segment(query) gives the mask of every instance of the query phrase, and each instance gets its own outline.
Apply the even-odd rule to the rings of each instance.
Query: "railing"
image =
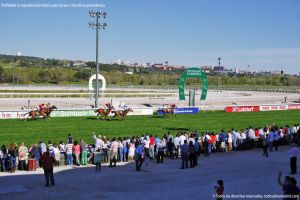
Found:
[[[0,98],[27,98],[89,98],[95,94],[93,93],[0,93]],[[113,98],[124,98],[129,97],[127,98],[134,97],[146,97],[144,98],[151,97],[156,97],[154,98],[161,97],[170,97],[175,96],[178,94],[176,93],[104,93],[103,95],[104,97]]]
[[[296,93],[300,93],[300,86],[250,86],[252,85],[247,86],[221,85],[218,90],[224,90],[247,91],[252,91],[273,92],[277,92]],[[32,91],[41,89],[42,88],[48,88],[45,90],[56,90],[52,88],[55,88],[62,90],[75,90],[73,91],[82,90],[87,90],[88,88],[87,84],[62,84],[58,85],[52,84],[38,84],[34,85],[20,84],[16,85],[10,84],[0,84],[0,86],[8,88],[11,87],[16,90],[22,88],[24,91],[27,87],[29,92],[31,89]],[[129,85],[107,85],[107,90],[129,89],[142,90],[171,91],[178,91],[178,85],[133,85],[127,84]],[[186,85],[185,87],[187,90],[193,88],[200,89],[200,84],[198,85]],[[217,85],[209,85],[208,88],[210,90],[217,90]]]

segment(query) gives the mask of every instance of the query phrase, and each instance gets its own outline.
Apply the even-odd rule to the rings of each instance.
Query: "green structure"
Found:
[[[195,97],[196,93],[195,95],[196,91],[195,89],[190,89],[189,92],[189,105],[190,107],[194,107],[195,105]]]
[[[179,100],[185,100],[185,92],[184,94],[185,80],[187,78],[201,78],[202,82],[202,91],[200,100],[205,100],[206,98],[208,86],[208,82],[207,77],[203,70],[199,68],[187,68],[181,76],[180,76],[178,85],[179,87]]]

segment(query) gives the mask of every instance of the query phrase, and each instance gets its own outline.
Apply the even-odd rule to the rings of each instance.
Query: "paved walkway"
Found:
[[[17,172],[14,174],[4,173],[0,173],[0,199],[16,199],[20,200],[37,199],[111,199],[115,200],[128,199],[136,199],[140,200],[147,199],[187,199],[191,200],[208,199],[213,199],[214,189],[213,187],[220,178],[224,180],[226,194],[235,199],[263,199],[258,196],[255,198],[246,197],[245,195],[274,195],[282,195],[282,190],[277,184],[277,174],[282,169],[283,177],[289,173],[289,159],[287,153],[289,147],[279,147],[279,152],[272,152],[268,158],[263,157],[261,149],[239,152],[221,153],[213,154],[208,157],[199,157],[199,164],[196,168],[180,170],[181,161],[168,159],[162,164],[157,164],[153,161],[148,161],[143,164],[142,168],[150,172],[136,172],[134,163],[132,163],[114,168],[103,167],[101,173],[96,173],[94,166],[71,168],[73,167],[63,167],[55,168],[55,174],[56,186],[52,187],[44,187],[44,177],[41,169],[35,172]],[[283,199],[269,196],[265,199]],[[297,174],[296,179],[300,182],[300,176]]]

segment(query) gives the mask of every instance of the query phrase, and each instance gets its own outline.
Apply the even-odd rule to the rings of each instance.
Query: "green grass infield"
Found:
[[[208,130],[220,133],[221,129],[227,130],[233,128],[240,129],[244,129],[250,126],[257,127],[269,125],[274,123],[279,126],[292,125],[296,123],[300,123],[300,110],[293,111],[281,111],[246,113],[225,113],[224,111],[208,112],[201,112],[197,114],[171,116],[166,118],[155,116],[129,116],[124,120],[115,119],[107,120],[96,119],[96,117],[79,117],[51,118],[48,120],[41,119],[34,121],[26,121],[18,119],[12,120],[0,120],[0,145],[5,144],[25,142],[26,147],[41,140],[47,142],[50,140],[54,143],[59,143],[60,139],[66,142],[68,134],[72,134],[74,140],[84,139],[89,143],[93,143],[92,133],[104,135],[110,138],[115,137],[120,137],[147,134],[157,135],[161,136],[169,131],[174,135],[178,132],[183,131],[192,131],[197,130],[202,133]]]

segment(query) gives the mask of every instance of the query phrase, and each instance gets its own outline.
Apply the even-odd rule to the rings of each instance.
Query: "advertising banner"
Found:
[[[176,108],[175,111],[176,114],[195,114],[199,112],[199,108],[197,107],[183,107],[179,108]],[[157,114],[159,115],[163,115],[164,113],[163,111],[159,109],[158,111],[157,109]]]
[[[62,110],[54,111],[51,113],[51,117],[73,117],[90,116],[96,116],[95,109],[91,109],[89,110]],[[129,112],[128,115],[153,115],[153,109],[137,108],[132,108],[133,112]],[[113,116],[112,112],[111,114],[110,112],[109,116]]]
[[[74,117],[91,116],[96,116],[95,110],[55,110],[51,113],[50,117]]]
[[[133,112],[129,112],[128,115],[153,115],[153,109],[151,108],[132,108]]]
[[[199,112],[199,108],[197,107],[184,107],[180,108],[176,108],[175,111],[176,114],[195,114]]]
[[[263,105],[261,106],[260,107],[260,111],[272,111],[283,110],[287,110],[287,107],[289,106],[285,105]]]
[[[258,106],[230,106],[225,108],[225,112],[258,112],[260,111],[260,107]]]
[[[269,105],[251,106],[230,106],[225,108],[225,112],[251,112],[268,111],[272,111],[289,110],[300,110],[300,104],[290,104],[286,105]]]
[[[289,104],[288,106],[288,110],[300,110],[300,104]]]
[[[95,109],[65,109],[63,110],[53,110],[50,116],[51,117],[73,117],[96,116]],[[29,116],[25,114],[32,110],[22,110],[20,111],[0,111],[0,119],[9,119],[26,118]],[[132,108],[133,112],[129,112],[128,115],[153,115],[153,109],[151,108]],[[112,116],[112,114],[108,115],[111,116]]]
[[[29,112],[30,111],[26,112],[28,111],[0,111],[0,119],[9,119],[24,118],[28,116],[29,115],[24,116],[25,114]]]

